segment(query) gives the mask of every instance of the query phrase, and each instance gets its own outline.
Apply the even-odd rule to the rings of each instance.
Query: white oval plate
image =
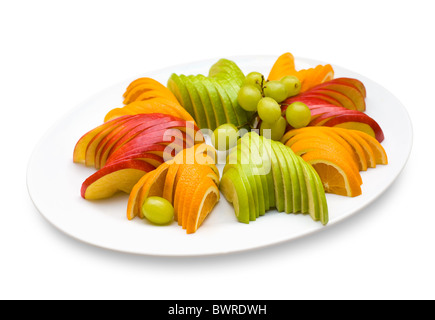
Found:
[[[344,76],[360,79],[367,87],[367,114],[374,118],[382,128],[386,137],[383,143],[389,158],[389,165],[375,168],[361,173],[364,183],[362,187],[363,194],[355,199],[327,194],[330,217],[329,226],[324,226],[311,220],[310,216],[279,213],[273,210],[248,225],[237,222],[232,206],[223,197],[201,227],[195,234],[187,235],[184,230],[175,223],[169,226],[157,227],[137,218],[132,221],[127,220],[126,215],[127,195],[118,195],[110,199],[94,202],[86,201],[80,197],[81,183],[96,170],[72,163],[72,155],[75,144],[82,135],[102,123],[105,115],[111,108],[122,106],[122,94],[129,83],[138,77],[147,76],[155,79],[165,84],[171,73],[198,74],[208,74],[209,67],[218,60],[207,60],[139,75],[107,89],[80,105],[56,124],[43,138],[36,148],[29,162],[27,177],[27,183],[30,196],[39,212],[53,225],[70,236],[89,244],[108,249],[135,254],[162,256],[193,256],[223,254],[243,251],[272,245],[298,238],[327,228],[354,214],[378,198],[396,179],[406,164],[412,147],[412,127],[410,119],[404,106],[390,93],[378,84],[358,74],[334,65],[336,77]],[[227,57],[236,62],[244,72],[257,71],[267,75],[277,57],[272,56]],[[296,59],[296,67],[301,68],[312,67],[325,62],[302,59]]]

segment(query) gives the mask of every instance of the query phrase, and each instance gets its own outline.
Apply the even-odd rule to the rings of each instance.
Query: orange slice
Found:
[[[340,163],[344,162],[352,171],[357,178],[358,183],[362,185],[362,180],[359,172],[359,168],[358,163],[354,161],[352,154],[347,151],[343,146],[333,140],[329,140],[318,138],[316,139],[310,139],[298,141],[293,144],[291,148],[297,155],[301,156],[305,154],[310,152],[317,151],[328,155],[328,157],[324,159],[332,158],[336,158],[340,160]]]
[[[279,80],[285,76],[290,75],[295,75],[296,73],[294,57],[291,53],[287,52],[278,57],[278,58],[275,62],[269,74],[268,79],[269,80]]]
[[[191,121],[195,123],[194,119],[190,115],[182,106],[170,100],[163,98],[155,98],[142,101],[136,101],[131,103],[127,105],[122,108],[117,108],[113,109],[106,114],[104,121],[106,122],[117,118],[123,115],[145,114],[156,113],[160,113],[170,115],[187,121]]]
[[[172,98],[174,97],[171,91],[165,86],[159,82],[153,79],[149,78],[142,78],[142,80],[134,81],[129,85],[124,94],[124,104],[128,104],[134,101],[144,92],[153,90],[155,91],[159,91],[166,94],[167,96]]]
[[[356,130],[354,130],[354,133],[358,135],[366,141],[370,146],[372,151],[373,151],[375,158],[376,164],[387,165],[388,163],[388,159],[387,154],[385,150],[378,140],[366,133]]]
[[[131,220],[135,217],[139,215],[140,208],[138,199],[145,184],[152,175],[151,171],[143,176],[133,188],[130,194],[127,206],[127,216],[128,220]]]
[[[139,212],[135,212],[140,218],[144,218],[143,214],[141,209],[142,205],[148,197],[155,196],[162,197],[167,173],[169,166],[167,163],[164,163],[156,169],[150,172],[150,176],[145,182],[139,194],[136,199],[138,208],[139,208]]]
[[[214,181],[208,178],[206,178],[201,181],[196,189],[194,194],[190,202],[190,206],[187,213],[186,222],[186,230],[187,234],[191,234],[195,233],[202,224],[206,218],[213,209],[220,199],[220,194],[219,190]]]
[[[313,166],[320,178],[326,192],[349,197],[355,197],[362,194],[362,191],[356,174],[346,162],[335,155],[320,151],[312,151],[314,152],[309,152],[303,155],[302,158]]]
[[[356,134],[354,130],[350,130],[342,129],[342,130],[338,130],[338,132],[341,131],[344,133],[342,134],[348,134],[349,136],[354,138],[356,142],[363,150],[365,154],[367,161],[367,166],[371,168],[375,168],[376,166],[376,160],[375,155],[370,144],[365,141],[362,137],[357,134]],[[351,140],[349,137],[349,141]]]
[[[314,68],[304,69],[297,71],[295,65],[294,56],[290,53],[287,52],[280,56],[278,58],[273,65],[268,77],[268,80],[279,80],[285,76],[290,75],[296,76],[300,81],[302,85],[301,92],[304,92],[317,85],[330,80],[334,79],[334,72],[333,68],[330,64],[324,65],[319,65]]]
[[[172,204],[174,203],[175,183],[175,181],[177,174],[180,165],[176,164],[171,164],[169,167],[166,177],[165,182],[165,186],[163,192],[163,197],[167,200]]]

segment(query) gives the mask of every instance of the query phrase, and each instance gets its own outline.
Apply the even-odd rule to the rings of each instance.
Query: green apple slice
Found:
[[[283,151],[285,151],[283,143],[277,142],[273,144],[274,150],[278,159],[282,172],[282,176],[284,184],[285,212],[288,213],[292,213],[294,206],[293,202],[294,194],[293,188],[294,180],[296,175],[294,167],[290,167],[286,160],[287,156]]]
[[[167,85],[168,89],[173,93],[179,102],[187,111],[193,118],[197,118],[196,117],[190,98],[189,92],[188,92],[186,87],[183,82],[178,75],[174,73],[175,74],[172,74],[168,80]]]
[[[195,115],[195,119],[200,129],[207,128],[209,127],[209,122],[201,100],[195,87],[192,83],[190,77],[184,75],[180,75],[180,79],[185,85],[190,96],[190,98],[194,111]]]
[[[256,177],[260,178],[260,184],[256,187],[261,190],[262,190],[263,194],[265,212],[271,208],[270,204],[269,187],[266,175],[270,172],[270,167],[267,173],[266,172],[265,164],[265,160],[260,153],[259,148],[259,136],[250,133],[241,139],[241,142],[243,139],[244,143],[249,143],[249,148],[252,162],[252,166],[254,173]]]
[[[210,69],[209,75],[212,75],[222,73],[227,73],[232,77],[237,80],[238,84],[242,87],[245,77],[245,76],[241,70],[238,66],[234,61],[223,58],[224,59],[221,59],[213,65]]]
[[[238,121],[239,125],[244,125],[248,123],[248,114],[245,110],[241,108],[238,102],[238,90],[235,90],[232,85],[231,82],[227,76],[217,75],[216,76],[212,78],[216,79],[221,84],[230,100],[234,111]]]
[[[215,130],[216,126],[216,118],[212,103],[211,102],[207,90],[204,86],[198,75],[196,76],[188,76],[188,78],[193,85],[195,87],[206,115],[208,124],[208,129]]]
[[[266,179],[269,192],[269,203],[271,209],[276,207],[274,177],[273,179],[272,161],[270,156],[271,150],[271,144],[272,140],[268,139],[264,139],[264,137],[258,135],[257,133],[251,132],[252,136],[254,137],[254,141],[258,141],[258,146],[260,154],[263,160],[263,167]]]
[[[284,155],[288,155],[285,158],[287,162],[289,169],[292,181],[293,201],[293,213],[302,212],[302,196],[300,182],[300,175],[303,175],[303,173],[299,171],[301,170],[299,162],[295,159],[295,155],[293,151],[288,147],[284,145],[280,145]]]
[[[216,123],[216,127],[218,127],[223,124],[227,123],[227,117],[219,94],[216,88],[212,82],[207,77],[202,75],[198,75],[199,80],[201,81],[207,92],[210,100],[212,104],[213,110],[215,113]],[[213,130],[215,129],[209,128]]]
[[[236,162],[240,165],[246,176],[249,182],[249,186],[251,187],[252,192],[255,211],[255,219],[251,220],[253,221],[260,216],[261,208],[260,201],[261,203],[262,197],[259,196],[259,192],[258,190],[256,181],[251,167],[249,155],[246,151],[246,147],[241,148],[239,146],[233,150],[228,157],[228,164],[232,164]],[[263,201],[263,209],[264,207],[264,199]]]
[[[246,158],[241,161],[246,160],[249,165],[252,176],[254,178],[255,182],[256,190],[258,203],[257,208],[258,206],[258,216],[262,216],[266,213],[265,194],[263,188],[263,184],[259,172],[257,165],[258,159],[257,160],[252,157],[256,153],[251,151],[253,147],[249,140],[251,139],[245,139],[243,138],[238,141],[241,141],[241,145],[238,146],[242,152],[242,154],[246,154]],[[242,162],[243,165],[246,162]]]
[[[238,162],[232,161],[231,163],[228,161],[223,170],[223,175],[229,170],[232,168],[238,171],[238,172],[244,183],[245,188],[248,196],[249,220],[251,221],[255,221],[256,219],[256,211],[254,199],[254,194],[251,187],[251,184],[248,179],[245,173],[245,169]],[[236,155],[237,157],[237,152]]]
[[[305,179],[307,188],[308,204],[308,212],[314,221],[320,221],[320,203],[319,194],[317,190],[317,184],[313,172],[311,165],[305,162],[302,166],[303,172]]]
[[[270,140],[271,145],[271,149],[265,149],[269,152],[269,156],[271,160],[271,165],[274,185],[275,195],[275,207],[279,212],[283,212],[285,209],[285,198],[284,186],[281,168],[274,150],[274,141]],[[262,143],[266,143],[265,141]]]
[[[324,189],[323,184],[318,174],[312,166],[308,163],[307,164],[307,165],[310,169],[312,173],[313,178],[315,182],[316,187],[319,201],[320,213],[320,220],[323,225],[326,225],[329,221],[329,213],[326,196]]]
[[[232,105],[231,101],[226,92],[218,80],[214,78],[210,78],[218,93],[220,98],[226,115],[227,121],[226,123],[235,124],[233,125],[239,126],[238,120]]]
[[[249,224],[249,200],[244,180],[240,176],[239,172],[235,169],[231,167],[222,177],[220,183],[220,189],[223,195],[224,195],[228,202],[232,203],[235,211],[235,214],[239,222]]]
[[[303,172],[303,170],[302,166],[303,166],[305,162],[302,158],[298,156],[289,148],[293,153],[297,170],[299,181],[300,190],[301,198],[301,212],[305,214],[306,213],[308,213],[308,198],[306,182]]]

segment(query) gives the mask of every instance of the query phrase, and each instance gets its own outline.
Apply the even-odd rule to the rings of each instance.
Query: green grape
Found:
[[[260,100],[257,108],[259,117],[264,121],[269,123],[273,123],[277,122],[281,115],[282,114],[281,107],[277,101],[272,98],[268,97],[265,97]]]
[[[306,126],[310,123],[311,119],[311,112],[308,106],[305,104],[301,102],[295,102],[288,106],[288,107],[286,111],[286,117],[289,124],[294,128],[301,128]]]
[[[146,219],[155,224],[160,225],[164,225],[168,224],[173,221],[174,217],[174,209],[171,203],[167,200],[163,198],[154,196],[146,199],[142,207],[142,212]]]
[[[253,112],[257,111],[257,107],[258,103],[262,97],[262,95],[260,91],[257,86],[253,85],[246,85],[242,86],[238,94],[238,100],[240,107],[247,111],[249,111]]]
[[[266,97],[270,97],[277,101],[279,103],[285,100],[288,96],[287,88],[286,88],[285,84],[277,80],[272,80],[274,81],[268,81],[264,86],[264,94]]]
[[[280,81],[286,86],[288,95],[287,96],[287,97],[291,97],[296,95],[300,93],[301,87],[301,83],[299,79],[295,76],[284,76]]]
[[[265,80],[263,75],[261,73],[257,72],[251,72],[246,76],[244,81],[244,85],[253,85],[257,87],[261,90],[262,90],[263,84]]]
[[[260,126],[260,134],[265,137],[277,141],[281,140],[285,132],[287,127],[287,123],[285,118],[284,117],[280,117],[278,121],[275,123],[271,124],[263,121]]]
[[[230,150],[232,148],[236,145],[239,137],[239,130],[235,125],[231,124],[224,124],[215,129],[212,138],[212,143],[217,150],[222,151]]]

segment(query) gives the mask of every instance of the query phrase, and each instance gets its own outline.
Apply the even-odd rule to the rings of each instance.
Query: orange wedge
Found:
[[[278,57],[278,58],[275,62],[269,74],[268,79],[269,81],[274,80],[279,80],[285,76],[290,75],[295,75],[296,73],[294,57],[291,53],[287,52]]]
[[[305,73],[297,73],[296,76],[298,77],[302,84],[301,88],[301,92],[305,92],[319,84],[332,80],[334,77],[334,71],[331,65],[327,64],[328,65],[319,65],[314,68],[307,69]]]
[[[304,92],[312,88],[317,85],[330,80],[334,79],[334,72],[333,68],[330,64],[324,65],[319,65],[314,68],[304,69],[297,71],[295,65],[294,56],[290,53],[287,52],[280,56],[278,58],[273,65],[268,77],[268,81],[275,80],[279,80],[288,75],[292,75],[297,77],[300,81],[302,85],[301,88],[301,92]]]
[[[359,167],[357,163],[352,156],[352,153],[350,153],[339,143],[332,139],[327,139],[318,137],[320,138],[307,139],[298,141],[293,144],[291,148],[297,155],[301,156],[306,153],[314,151],[318,151],[324,154],[330,155],[328,158],[332,157],[337,158],[346,163],[349,168],[350,168],[357,178],[358,183],[361,184],[362,180],[359,171]]]
[[[388,163],[388,159],[387,154],[385,150],[381,144],[380,145],[379,141],[370,135],[360,131],[354,129],[353,133],[358,135],[366,141],[370,146],[372,151],[373,151],[376,163],[376,164],[387,165]]]
[[[160,92],[166,96],[170,99],[177,101],[175,97],[169,89],[165,86],[159,82],[151,78],[139,78],[131,83],[127,88],[124,94],[124,104],[128,104],[134,101],[137,101],[137,98],[142,94],[148,91],[153,91]]]
[[[143,187],[150,177],[153,176],[152,172],[149,172],[143,176],[133,188],[130,194],[127,206],[127,218],[130,220],[139,215],[140,210],[138,198],[142,191]]]
[[[194,194],[190,202],[190,206],[187,213],[186,222],[186,230],[187,234],[195,233],[202,224],[207,216],[213,209],[220,199],[220,193],[218,188],[212,179],[206,178],[201,181],[196,189]]]
[[[347,130],[343,129],[346,131],[338,130],[337,132],[343,131],[343,134],[348,134],[350,138],[351,137],[353,138],[357,145],[359,145],[362,149],[363,150],[367,160],[367,166],[371,168],[375,168],[376,166],[376,160],[375,155],[370,144],[366,142],[367,141],[360,136],[360,135],[356,134],[354,130]],[[353,140],[349,138],[348,138],[348,140]]]
[[[172,101],[165,98],[156,97],[143,101],[136,101],[129,104],[121,108],[117,108],[113,109],[106,114],[104,121],[106,122],[117,118],[118,117],[125,115],[157,113],[167,114],[187,121],[191,121],[195,123],[192,117],[182,106],[177,103]]]
[[[358,178],[355,173],[345,160],[342,159],[333,154],[328,153],[320,150],[306,153],[301,157],[306,161],[312,165],[318,174],[321,180],[325,190],[325,192],[350,197],[355,197],[362,194],[362,192]]]
[[[163,197],[171,203],[174,203],[175,183],[175,182],[180,165],[175,163],[170,165],[166,176],[165,182],[165,186],[163,192]]]
[[[167,163],[164,163],[154,170],[149,173],[149,178],[145,182],[142,187],[140,193],[136,197],[137,204],[131,204],[134,206],[136,205],[139,209],[135,214],[141,218],[144,218],[143,214],[141,209],[142,205],[148,197],[155,196],[162,197],[167,173],[169,166]]]

